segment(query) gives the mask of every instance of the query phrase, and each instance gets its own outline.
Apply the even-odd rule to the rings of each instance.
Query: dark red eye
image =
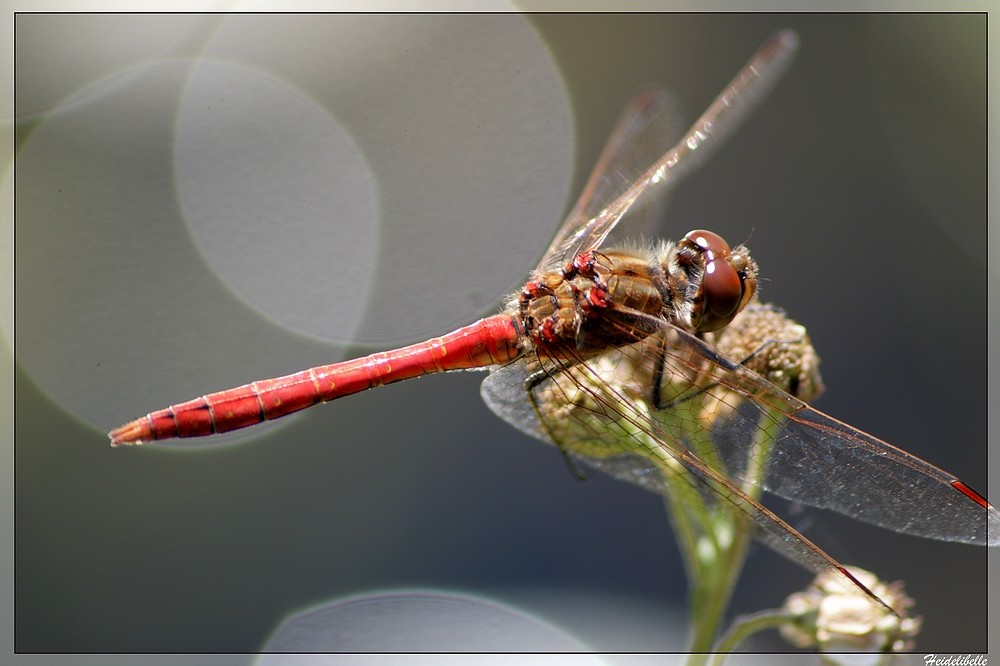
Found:
[[[702,309],[700,318],[696,323],[698,330],[705,332],[716,331],[729,324],[736,315],[749,300],[755,290],[755,278],[750,276],[754,283],[745,286],[744,281],[748,276],[745,274],[746,260],[742,255],[733,255],[729,246],[723,238],[714,232],[703,230],[696,230],[686,234],[685,239],[699,248],[703,254],[705,263],[701,286]]]
[[[713,232],[705,230],[694,230],[685,235],[685,239],[697,245],[706,255],[727,256],[730,252],[730,248],[727,242],[720,236]]]
[[[735,315],[742,298],[742,283],[735,269],[725,259],[715,259],[707,262],[702,284],[705,303],[705,311],[703,319],[699,328],[706,331],[717,330],[728,324]]]

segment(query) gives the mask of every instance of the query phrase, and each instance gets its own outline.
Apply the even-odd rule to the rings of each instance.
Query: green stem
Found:
[[[716,539],[717,549],[713,556],[707,559],[698,558],[697,575],[691,579],[691,609],[693,634],[690,647],[692,654],[689,660],[689,664],[704,664],[707,658],[707,653],[711,651],[745,560],[749,537],[748,530],[737,528],[729,542],[725,544]]]
[[[689,664],[696,666],[706,663],[724,617],[746,558],[750,534],[745,522],[721,505],[705,507],[702,498],[697,497],[694,504],[699,507],[696,516],[713,516],[701,522],[700,529],[689,527],[709,539],[703,545],[712,552],[707,553],[700,550],[696,538],[693,548],[689,546],[690,538],[682,539],[682,550],[688,570],[692,627]],[[743,489],[753,500],[760,497],[760,482],[766,473],[766,464],[780,420],[776,414],[769,412],[761,415],[759,428],[750,444]],[[724,530],[730,538],[719,538]],[[714,650],[723,651],[721,644]]]
[[[754,633],[764,630],[780,628],[784,624],[796,620],[795,616],[781,610],[766,610],[737,619],[726,633],[720,640],[716,648],[717,651],[712,661],[712,666],[721,666],[726,656],[748,637]]]

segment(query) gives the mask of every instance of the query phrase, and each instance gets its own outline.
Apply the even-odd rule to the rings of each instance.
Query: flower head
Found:
[[[902,581],[883,583],[873,574],[860,568],[848,567],[851,574],[895,611],[895,615],[875,602],[856,586],[848,587],[835,572],[826,572],[818,576],[806,591],[790,594],[783,609],[797,618],[796,622],[783,626],[781,632],[785,639],[800,647],[817,646],[821,652],[896,652],[912,649],[913,639],[919,631],[922,618],[908,616],[914,601],[904,593]]]

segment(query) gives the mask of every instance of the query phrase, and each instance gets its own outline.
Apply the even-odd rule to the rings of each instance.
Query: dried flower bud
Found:
[[[780,633],[789,642],[800,647],[817,646],[821,652],[897,652],[912,649],[913,639],[919,631],[922,619],[907,615],[914,601],[904,593],[902,581],[883,583],[873,574],[860,568],[849,567],[850,573],[895,611],[896,616],[874,602],[861,590],[853,586],[849,589],[834,572],[820,574],[806,591],[791,594],[784,605],[785,611],[797,617],[796,623],[783,626]]]
[[[786,316],[783,310],[771,304],[761,304],[748,307],[727,327],[715,335],[714,342],[717,348],[729,358],[743,364],[792,395],[807,402],[819,396],[824,389],[819,370],[820,360],[813,347],[804,327]]]

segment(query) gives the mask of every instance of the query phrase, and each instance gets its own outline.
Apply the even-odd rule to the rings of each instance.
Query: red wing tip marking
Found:
[[[841,573],[852,581],[856,585],[865,592],[868,597],[875,601],[894,616],[899,617],[899,614],[890,606],[858,580],[852,573],[842,566],[838,566],[837,568]]]
[[[961,481],[951,481],[951,484],[954,488],[986,509],[991,509],[992,505],[984,497]]]

